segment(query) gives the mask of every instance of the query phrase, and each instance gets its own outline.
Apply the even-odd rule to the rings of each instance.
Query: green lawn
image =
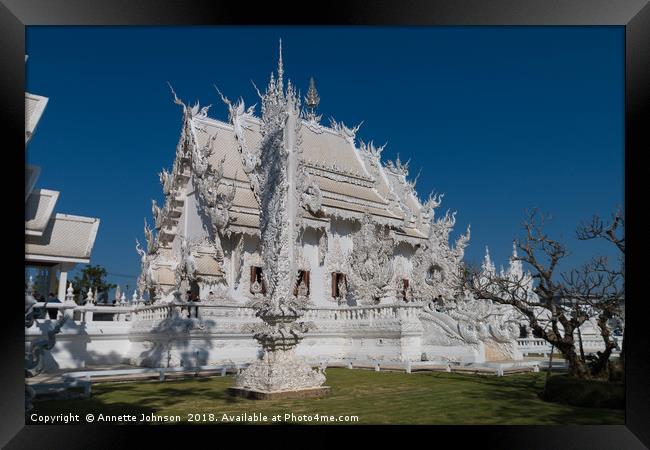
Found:
[[[259,401],[230,397],[225,390],[233,384],[233,376],[161,382],[116,383],[93,385],[91,399],[59,401],[36,402],[33,412],[39,414],[79,413],[84,415],[88,413],[117,415],[124,414],[180,415],[185,421],[188,413],[213,414],[219,423],[224,414],[263,413],[270,417],[279,414],[292,413],[296,415],[355,415],[359,417],[358,423],[373,424],[624,424],[624,410],[584,408],[545,402],[536,397],[544,382],[544,373],[520,374],[502,377],[469,375],[439,372],[416,373],[380,372],[332,368],[327,370],[327,383],[333,390],[329,396],[318,399],[306,399]]]

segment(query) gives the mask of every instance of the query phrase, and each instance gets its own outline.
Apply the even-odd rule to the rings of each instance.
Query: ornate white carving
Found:
[[[334,180],[371,188],[374,186],[374,180],[366,175],[346,167],[337,166],[336,162],[329,165],[319,161],[310,161],[304,163],[310,173]]]
[[[146,218],[144,220],[144,233],[147,244],[147,253],[152,254],[156,253],[158,249],[158,244],[157,240],[154,236],[152,231],[149,227]]]
[[[138,292],[139,290],[141,297],[148,288],[157,285],[154,272],[151,265],[151,256],[144,251],[141,246],[138,240],[136,238],[136,252],[140,255],[141,261],[141,269],[139,277],[136,284],[137,288]]]
[[[353,237],[353,250],[349,257],[349,266],[353,269],[349,276],[349,286],[352,295],[358,305],[370,305],[379,303],[381,299],[395,297],[392,291],[393,265],[391,261],[394,243],[390,235],[390,230],[386,227],[377,226],[373,223],[371,214],[365,214],[361,224],[361,228]]]
[[[279,391],[320,386],[325,380],[325,376],[295,357],[294,348],[312,325],[297,320],[303,315],[307,301],[304,295],[293,296],[300,256],[296,249],[302,226],[302,212],[304,208],[316,215],[320,209],[320,192],[315,184],[311,183],[301,162],[302,156],[300,125],[300,102],[289,80],[285,95],[282,76],[283,70],[280,56],[277,84],[272,75],[265,95],[262,99],[262,138],[259,160],[249,175],[260,206],[261,255],[263,266],[263,277],[267,288],[266,297],[256,313],[263,323],[253,328],[254,337],[261,345],[264,351],[262,359],[258,360],[237,376],[236,385],[244,388],[263,391]],[[254,282],[255,296],[259,296],[259,286]]]
[[[342,122],[338,122],[332,118],[330,118],[330,128],[343,137],[350,145],[354,146],[356,134],[360,128],[363,123],[363,121],[354,127],[350,128],[346,127]]]
[[[191,280],[195,280],[197,271],[196,266],[196,261],[190,245],[186,239],[182,235],[180,238],[180,258],[175,270],[176,285],[179,286],[182,280],[186,279]]]
[[[246,142],[244,130],[253,130],[249,124],[249,123],[254,117],[255,104],[246,109],[243,99],[240,98],[238,102],[235,105],[219,91],[219,90],[215,85],[215,88],[219,94],[223,102],[228,106],[229,114],[229,122],[233,125],[233,129],[239,148],[241,154],[249,156],[249,149]],[[245,161],[244,167],[247,173],[253,170],[255,165],[255,158]]]
[[[328,244],[328,232],[324,229],[319,239],[318,252],[319,265],[324,265],[327,252]]]
[[[295,390],[316,387],[322,385],[326,379],[322,370],[314,370],[295,356],[294,349],[264,352],[262,359],[256,361],[236,377],[236,385],[244,388],[269,392]]]
[[[317,134],[322,134],[324,130],[322,125],[319,122],[322,116],[318,115],[320,116],[315,116],[313,120],[308,119],[304,122],[307,127],[312,131]]]
[[[232,253],[233,267],[234,288],[236,289],[239,285],[240,280],[242,275],[242,271],[244,262],[244,254],[243,250],[244,244],[244,236],[240,235],[236,245]]]
[[[233,182],[230,187],[224,192],[220,187],[226,187],[223,174],[223,166],[225,159],[225,154],[216,169],[206,163],[202,173],[195,170],[193,173],[194,181],[200,200],[199,205],[209,218],[212,226],[211,233],[215,238],[215,241],[219,240],[219,236],[229,236],[229,231],[228,227],[231,223],[230,213],[229,209],[232,205],[236,192],[236,186]],[[193,161],[206,161],[211,153],[202,153],[198,150],[194,155]]]

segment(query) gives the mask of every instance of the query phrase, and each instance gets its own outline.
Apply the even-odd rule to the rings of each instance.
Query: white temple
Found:
[[[439,214],[442,194],[421,201],[408,177],[408,163],[381,160],[382,148],[355,140],[357,129],[334,121],[327,127],[316,113],[319,97],[312,79],[303,104],[293,83],[285,81],[281,51],[278,66],[260,97],[261,115],[255,115],[255,106],[246,108],[242,100],[233,103],[219,92],[230,113],[226,122],[208,116],[209,107],[187,106],[172,89],[175,103],[183,109],[180,136],[172,168],[159,175],[165,197],[164,204],[152,203],[152,227],[145,221],[146,246],[135,243],[141,259],[141,273],[130,303],[124,294],[118,306],[95,305],[91,288],[86,304],[75,308],[79,320],[69,321],[61,330],[49,362],[51,367],[76,368],[102,364],[125,364],[158,368],[233,364],[246,365],[260,360],[260,347],[291,347],[291,354],[314,366],[357,361],[414,363],[424,361],[464,364],[522,360],[522,351],[549,352],[544,340],[520,339],[520,317],[513,309],[470,297],[456,287],[470,229],[450,246],[449,237],[455,223],[455,213]],[[514,254],[503,276],[526,277],[532,295],[532,280]],[[282,305],[299,305],[301,323],[288,320],[279,328]],[[317,385],[322,379],[305,368],[302,385]],[[46,325],[26,329],[26,341],[38,339]],[[243,387],[259,364],[237,378]],[[497,272],[487,253],[483,272]],[[292,360],[284,366],[287,372],[298,366]]]
[[[255,106],[246,108],[242,100],[234,103],[218,92],[230,112],[227,122],[208,117],[208,107],[188,106],[172,92],[183,113],[180,137],[173,166],[159,175],[165,196],[164,205],[152,204],[153,229],[145,222],[146,249],[136,244],[143,264],[138,287],[158,304],[199,296],[202,305],[254,306],[259,294],[265,295],[269,284],[288,283],[296,297],[301,290],[311,307],[357,313],[355,307],[386,306],[414,306],[412,324],[397,319],[398,335],[418,334],[417,344],[407,348],[402,341],[400,357],[421,358],[425,346],[452,346],[456,350],[432,349],[432,353],[448,359],[455,352],[477,360],[485,360],[485,350],[475,348],[483,337],[505,345],[492,356],[498,359],[518,357],[512,346],[519,328],[494,307],[465,298],[457,305],[459,293],[454,286],[469,239],[469,229],[450,246],[448,237],[455,223],[455,213],[436,214],[443,195],[420,200],[415,190],[415,181],[408,180],[408,163],[380,161],[383,148],[355,140],[357,129],[334,121],[325,127],[315,111],[320,101],[312,78],[302,110],[296,89],[289,81],[285,84],[281,50],[276,74],[272,74],[265,94],[258,92],[262,105],[262,117],[255,116]],[[259,208],[265,194],[264,186],[286,178],[295,187],[296,239],[291,239],[293,251],[275,258],[279,267],[295,257],[296,274],[282,274],[276,266],[264,267],[261,242],[282,232],[272,214]],[[262,145],[275,138],[284,140],[285,150],[298,156],[285,164],[265,159]],[[377,322],[373,322],[362,336],[382,335]],[[283,97],[293,99],[292,107],[281,106]],[[324,330],[322,323],[315,322],[316,329]]]
[[[450,247],[448,237],[455,223],[455,214],[436,215],[442,195],[421,202],[415,190],[415,182],[408,179],[408,164],[399,160],[385,164],[381,160],[382,147],[355,141],[357,129],[335,122],[325,127],[315,113],[318,97],[312,80],[306,99],[306,109],[279,113],[277,119],[283,122],[283,134],[300,157],[295,167],[277,167],[279,171],[293,171],[300,188],[301,225],[297,246],[298,264],[297,283],[305,285],[312,305],[325,307],[342,305],[355,306],[417,302],[453,296],[450,276],[457,271],[469,238],[469,229]],[[146,251],[138,246],[142,261],[141,289],[150,291],[155,300],[170,301],[176,291],[197,293],[205,300],[211,290],[223,301],[244,305],[254,299],[255,283],[259,283],[263,293],[266,289],[260,258],[260,184],[275,182],[274,178],[262,179],[253,172],[265,134],[263,121],[240,101],[234,104],[222,96],[230,110],[227,123],[208,116],[208,107],[187,106],[175,97],[176,103],[183,106],[183,119],[180,139],[171,171],[163,170],[160,177],[165,197],[164,205],[153,204],[153,230],[145,223]],[[272,73],[268,92],[284,91],[283,66],[280,56],[276,78]],[[274,106],[268,94],[261,96],[263,113]],[[295,95],[295,88],[288,81],[286,95]]]

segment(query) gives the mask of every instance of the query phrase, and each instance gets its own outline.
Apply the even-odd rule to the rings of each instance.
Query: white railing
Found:
[[[157,322],[173,317],[186,317],[190,311],[193,318],[197,308],[199,318],[225,317],[242,320],[256,320],[256,308],[239,305],[224,305],[188,302],[183,302],[147,305],[141,304],[134,305],[130,304],[124,305],[106,306],[94,304],[80,305],[68,305],[64,303],[49,303],[39,302],[34,305],[35,308],[54,309],[74,309],[74,320],[80,322],[109,321],[139,321]],[[422,307],[417,305],[379,305],[373,306],[319,307],[313,307],[305,310],[303,320],[316,321],[368,321],[416,318]],[[46,312],[44,319],[49,317]]]
[[[516,340],[519,351],[524,355],[533,353],[549,355],[552,347],[550,343],[543,339],[539,338],[521,338]],[[582,337],[582,346],[585,353],[595,353],[604,350],[604,344],[601,337]],[[619,347],[612,353],[618,353],[620,350],[622,342],[622,338],[618,336],[614,336],[614,339]],[[574,345],[579,350],[580,343],[576,337]]]
[[[306,309],[303,319],[308,320],[351,321],[368,320],[397,319],[416,318],[423,306],[415,305],[379,305],[375,306],[349,306],[341,308],[331,307],[318,307]]]
[[[55,302],[38,302],[33,305],[33,309],[42,309],[44,312],[40,320],[45,320],[50,319],[48,310],[58,310],[57,318],[62,314],[63,310],[72,310],[73,314],[73,321],[78,322],[109,321],[127,321],[131,320],[131,315],[136,307],[128,305],[107,306],[95,305],[80,305]],[[97,313],[109,318],[102,320],[96,317]]]
[[[58,316],[66,309],[73,309],[73,320],[78,323],[116,321],[121,322],[160,322],[173,317],[187,317],[191,311],[191,317],[195,317],[197,307],[199,318],[225,318],[241,322],[257,321],[255,308],[239,305],[222,305],[199,302],[184,302],[147,305],[142,303],[110,306],[105,306],[94,304],[80,305],[65,303],[53,303],[37,302],[33,308],[58,309]],[[418,305],[379,305],[375,306],[313,307],[305,310],[302,320],[322,322],[351,322],[405,319],[415,319],[423,307]],[[537,338],[519,338],[516,343],[521,354],[550,354],[552,345],[543,339]],[[582,337],[583,350],[587,353],[594,353],[605,348],[600,336]],[[622,337],[614,336],[619,348],[614,353],[620,352]],[[49,314],[45,312],[44,317],[38,320],[49,320]],[[577,337],[575,343],[576,349],[580,348]]]

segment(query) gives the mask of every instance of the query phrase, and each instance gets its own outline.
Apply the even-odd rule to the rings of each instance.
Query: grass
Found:
[[[233,376],[161,382],[113,383],[93,385],[91,399],[35,402],[33,413],[48,415],[74,412],[84,414],[136,414],[179,415],[185,421],[188,413],[206,414],[213,413],[220,423],[223,414],[264,414],[269,417],[278,414],[292,413],[296,415],[357,415],[361,424],[538,424],[542,425],[569,424],[624,424],[624,411],[604,408],[586,408],[542,401],[537,395],[543,388],[545,373],[520,374],[503,377],[468,375],[440,372],[415,373],[381,372],[332,368],[327,370],[327,383],[332,389],[331,394],[325,398],[261,401],[230,397],[225,390],[234,383]]]

